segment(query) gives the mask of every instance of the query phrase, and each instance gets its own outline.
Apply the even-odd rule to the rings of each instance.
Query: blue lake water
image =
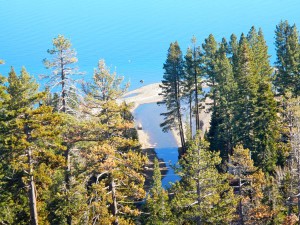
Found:
[[[162,178],[162,184],[165,188],[169,187],[169,182],[174,182],[180,178],[176,175],[170,165],[175,164],[178,160],[178,147],[176,141],[171,133],[163,133],[159,125],[164,119],[160,116],[160,113],[165,111],[165,107],[159,106],[155,103],[151,104],[147,104],[141,105],[135,110],[134,115],[137,122],[143,124],[143,129],[150,137],[150,143],[154,145],[158,157],[166,162],[168,169],[168,173]]]
[[[165,60],[169,43],[178,40],[184,53],[189,45],[191,37],[195,35],[201,43],[212,32],[219,42],[223,36],[228,38],[232,32],[239,35],[243,32],[248,32],[251,26],[262,27],[267,42],[270,47],[269,51],[273,63],[275,59],[274,44],[274,30],[279,21],[287,19],[291,23],[296,23],[300,27],[300,0],[254,0],[250,1],[232,0],[187,0],[183,1],[177,0],[96,0],[76,1],[66,0],[0,0],[1,11],[0,16],[0,58],[5,60],[6,64],[0,67],[0,73],[6,75],[9,70],[10,66],[15,66],[18,71],[24,65],[30,73],[36,76],[46,72],[41,61],[48,56],[46,50],[51,48],[51,40],[59,34],[63,34],[70,39],[78,53],[79,62],[78,64],[82,71],[86,71],[86,79],[90,79],[99,59],[104,58],[109,66],[127,79],[131,81],[131,89],[141,86],[139,81],[143,79],[145,84],[161,81],[163,72],[162,67]]]

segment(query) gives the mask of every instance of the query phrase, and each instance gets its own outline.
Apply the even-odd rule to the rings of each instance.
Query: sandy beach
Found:
[[[159,87],[160,83],[153,83],[155,84],[146,85],[140,88],[130,91],[123,95],[122,99],[120,99],[120,101],[124,101],[127,103],[132,103],[133,105],[132,110],[131,108],[132,113],[139,105],[151,103],[156,103],[163,100],[162,96],[158,94],[161,93],[161,88]],[[209,126],[211,114],[207,112],[208,106],[207,104],[211,102],[211,100],[207,99],[205,103],[205,109],[201,110],[200,116],[200,120],[204,121],[203,122],[203,133],[210,128],[209,127]],[[138,130],[138,133],[139,139],[143,149],[152,148],[156,147],[150,142],[150,140],[149,135],[143,130]],[[176,141],[178,146],[181,146],[180,139],[178,132],[175,128],[172,132],[172,133]]]

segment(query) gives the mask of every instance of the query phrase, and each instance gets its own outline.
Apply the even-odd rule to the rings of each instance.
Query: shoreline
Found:
[[[141,124],[141,129],[137,129],[140,125],[135,117],[135,124],[138,136],[139,143],[141,144],[141,150],[143,154],[148,156],[148,161],[144,169],[145,181],[145,185],[146,191],[150,189],[153,182],[152,177],[153,177],[154,161],[155,156],[158,159],[161,173],[162,175],[162,180],[166,176],[169,170],[166,163],[163,159],[158,157],[157,153],[155,150],[155,144],[151,143],[149,135],[143,128],[143,124]],[[140,106],[145,104],[156,103],[163,100],[163,96],[159,95],[162,91],[160,87],[160,83],[153,83],[155,84],[146,85],[137,89],[128,92],[124,94],[122,98],[118,100],[119,102],[124,101],[128,104],[132,104],[131,113],[133,114],[136,109]],[[201,110],[200,118],[203,122],[203,134],[209,127],[209,125],[211,114],[206,112],[208,105],[211,101],[207,99],[204,104],[205,104],[205,109]],[[173,128],[170,132],[173,137],[179,149],[181,146],[181,142],[178,130]]]
[[[160,94],[162,90],[159,86],[162,83],[154,83],[152,84],[143,86],[140,88],[125,93],[120,101],[124,101],[128,104],[133,104],[133,106],[131,109],[132,114],[138,107],[144,104],[155,103],[156,103],[163,100],[163,98]],[[138,130],[138,134],[140,142],[142,146],[142,148],[154,148],[154,146],[150,143],[149,139],[149,135],[143,130]],[[177,132],[176,129],[174,129],[170,131],[175,139],[176,142],[178,146],[181,146],[180,137]]]

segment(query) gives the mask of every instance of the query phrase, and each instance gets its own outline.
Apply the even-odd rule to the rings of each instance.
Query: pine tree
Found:
[[[254,27],[252,27],[247,37],[254,55],[254,70],[258,77],[257,99],[255,104],[254,123],[254,142],[252,145],[254,162],[266,171],[271,171],[274,169],[277,158],[277,148],[276,143],[278,140],[279,136],[278,128],[277,105],[273,91],[272,93],[271,79],[273,71],[270,65],[268,51],[268,50],[261,28],[257,33]]]
[[[236,184],[235,188],[238,192],[241,198],[239,202],[238,211],[239,218],[234,224],[256,225],[260,224],[263,225],[268,223],[266,222],[270,222],[274,212],[272,211],[270,207],[263,202],[265,196],[264,195],[263,191],[266,186],[266,181],[264,175],[264,173],[253,165],[253,161],[250,157],[250,153],[249,149],[244,149],[240,144],[233,149],[233,154],[230,158],[229,165],[229,172],[235,176],[231,183]]]
[[[87,131],[86,137],[87,143],[85,143],[84,151],[81,151],[81,156],[85,161],[84,171],[86,171],[85,175],[88,180],[88,216],[87,223],[102,224],[131,224],[132,219],[139,216],[140,212],[133,205],[145,197],[145,192],[143,188],[144,178],[141,173],[143,165],[145,164],[146,158],[140,154],[138,150],[139,144],[130,131],[134,129],[133,118],[129,115],[128,106],[124,103],[118,104],[116,100],[123,94],[122,78],[118,77],[115,73],[110,73],[109,69],[105,66],[104,61],[100,61],[101,69],[95,71],[92,83],[86,85],[85,90],[87,94],[85,101],[84,113],[88,118],[85,128]],[[81,138],[83,142],[85,138]]]
[[[258,82],[258,77],[255,71],[254,66],[253,53],[245,36],[242,34],[239,45],[237,61],[237,68],[233,71],[235,72],[234,77],[237,84],[237,89],[235,94],[234,115],[233,121],[234,127],[233,126],[234,132],[234,145],[238,143],[243,143],[244,146],[251,149],[254,140],[253,129],[253,124],[255,120],[254,116],[256,99],[257,98]]]
[[[199,113],[200,103],[200,97],[203,93],[202,90],[201,71],[202,55],[200,47],[196,47],[196,39],[194,36],[192,39],[192,44],[193,44],[192,48],[188,48],[185,58],[184,65],[184,84],[183,82],[184,88],[184,95],[188,100],[189,107],[190,129],[191,133],[193,129],[192,122],[192,118],[194,114],[196,124],[195,129],[196,127],[196,132],[201,128],[200,123]],[[194,101],[194,107],[192,106]]]
[[[230,37],[229,46],[228,48],[229,58],[234,71],[234,74],[236,74],[236,70],[238,66],[237,65],[238,51],[239,45],[237,37],[235,34],[232,34]]]
[[[181,181],[176,182],[172,187],[171,190],[174,194],[172,201],[172,209],[175,213],[177,222],[181,223],[212,224],[228,224],[234,217],[234,213],[237,201],[233,193],[233,189],[229,186],[228,177],[226,174],[220,174],[216,168],[216,166],[220,164],[221,160],[218,153],[209,151],[207,142],[200,138],[196,138],[184,157],[179,162],[179,166],[177,169],[177,173],[182,177]]]
[[[6,175],[10,174],[10,178],[4,177],[8,190],[19,192],[18,188],[26,190],[28,197],[27,205],[25,209],[17,208],[23,211],[25,223],[31,220],[31,224],[38,224],[39,219],[43,223],[46,219],[43,210],[45,206],[45,199],[41,198],[44,191],[43,187],[49,187],[49,183],[45,182],[45,176],[51,176],[51,168],[62,166],[61,153],[58,149],[61,147],[59,137],[59,125],[61,121],[59,116],[52,113],[52,108],[47,106],[35,107],[44,98],[44,93],[38,93],[38,86],[32,79],[24,67],[18,77],[12,68],[8,78],[8,83],[7,92],[9,96],[6,103],[7,107],[6,115],[1,116],[1,128],[2,132],[1,145],[1,154],[8,170]],[[15,196],[12,191],[10,197],[18,202],[23,196]],[[9,179],[14,179],[19,180],[19,187],[9,181]],[[26,209],[30,209],[30,219],[26,217]],[[44,173],[41,175],[42,168],[44,168]],[[23,223],[16,218],[16,222]],[[15,212],[17,216],[19,212]],[[37,193],[41,194],[38,197]]]
[[[119,76],[115,73],[117,72],[111,73],[109,68],[106,65],[104,60],[103,59],[98,61],[98,68],[94,70],[94,86],[93,84],[89,84],[86,88],[87,93],[92,92],[94,93],[94,98],[103,102],[106,102],[111,100],[115,100],[119,98],[125,93],[129,86],[129,82],[123,85],[122,84],[124,77]]]
[[[182,153],[185,153],[186,149],[185,148],[185,139],[184,135],[182,118],[181,107],[181,98],[182,94],[181,92],[182,84],[182,80],[184,73],[183,68],[183,64],[182,53],[178,44],[178,42],[173,42],[175,43],[171,43],[168,52],[167,59],[164,65],[165,72],[163,78],[161,87],[163,92],[159,94],[163,96],[163,101],[157,103],[160,105],[166,105],[167,112],[161,114],[164,118],[164,122],[160,124],[164,132],[166,132],[177,127],[179,131],[179,133],[181,140],[182,149]]]
[[[228,161],[228,156],[232,153],[233,143],[233,130],[232,132],[233,108],[234,95],[236,87],[233,75],[233,70],[229,60],[226,56],[226,41],[224,38],[216,54],[216,64],[215,68],[216,72],[216,85],[215,90],[216,100],[215,98],[216,105],[213,109],[212,114],[210,125],[210,129],[208,133],[208,139],[210,143],[210,150],[219,150],[223,161]]]
[[[274,84],[277,89],[279,95],[285,94],[288,90],[292,91],[293,95],[298,96],[299,94],[299,71],[298,73],[299,65],[299,35],[297,30],[296,25],[291,26],[287,21],[282,21],[276,26],[275,35],[275,43],[277,59],[275,63],[276,67],[276,72]]]
[[[77,76],[82,74],[75,65],[78,60],[76,56],[76,52],[72,47],[70,40],[66,39],[63,35],[57,35],[59,36],[53,39],[53,49],[49,49],[48,52],[53,58],[49,60],[44,58],[44,64],[47,69],[52,69],[52,74],[43,77],[48,79],[48,85],[51,90],[58,91],[59,95],[58,108],[58,112],[66,113],[71,115],[78,116],[78,111],[79,103],[78,90],[77,86],[79,81],[73,78]],[[71,153],[75,147],[76,144],[79,140],[74,141],[75,138],[80,139],[78,136],[78,132],[81,132],[79,128],[75,134],[71,134],[71,130],[75,131],[74,130],[74,126],[78,121],[70,116],[65,115],[66,119],[65,122],[64,145],[66,148],[65,155],[64,153],[66,163],[65,172],[65,181],[66,187],[65,193],[66,201],[66,205],[70,204],[70,200],[72,193],[70,192],[71,188],[71,178],[72,174],[71,167],[72,167],[71,162]],[[67,224],[70,225],[72,224],[72,214],[70,209],[66,214],[67,220]],[[74,124],[70,124],[70,122]]]
[[[161,176],[158,159],[156,158],[155,157],[154,164],[153,185],[146,200],[146,207],[145,207],[147,211],[150,215],[148,216],[146,220],[146,224],[153,225],[159,225],[168,224],[170,223],[171,213],[169,206],[169,199],[167,191],[162,187]]]
[[[58,35],[58,37],[53,39],[53,49],[49,49],[48,52],[51,55],[53,55],[53,58],[49,60],[44,58],[44,64],[47,69],[52,69],[52,74],[43,77],[49,79],[48,84],[51,88],[51,89],[55,88],[59,88],[60,97],[59,102],[59,111],[66,113],[74,113],[72,105],[75,104],[80,104],[76,100],[72,98],[72,93],[77,91],[76,85],[78,81],[74,79],[75,76],[83,73],[79,72],[77,67],[75,67],[75,63],[78,61],[75,50],[72,47],[70,40],[66,39],[63,35]]]
[[[215,110],[212,108],[216,107],[216,101],[215,103],[216,95],[216,84],[217,86],[216,75],[217,77],[215,66],[216,62],[215,59],[216,61],[217,43],[213,35],[211,33],[208,38],[205,39],[205,43],[201,45],[204,51],[203,53],[204,59],[204,70],[207,77],[207,84],[210,88],[209,97],[210,97],[212,101],[212,105],[211,110]]]
[[[193,136],[193,101],[195,93],[194,92],[194,88],[195,84],[194,83],[194,78],[195,77],[191,76],[192,72],[192,68],[190,65],[192,61],[192,51],[189,47],[185,56],[184,67],[184,72],[185,72],[183,84],[184,88],[183,93],[183,98],[186,99],[186,100],[188,104],[189,116],[188,118],[189,122],[188,126],[188,130],[190,133],[186,136]]]

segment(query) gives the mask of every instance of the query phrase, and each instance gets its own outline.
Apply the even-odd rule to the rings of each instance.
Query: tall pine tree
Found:
[[[164,133],[172,129],[177,128],[179,132],[183,153],[185,153],[186,149],[185,139],[183,127],[182,114],[181,110],[182,84],[182,79],[184,74],[183,65],[182,53],[179,46],[178,41],[170,44],[166,61],[164,65],[164,70],[165,70],[161,86],[163,92],[159,94],[163,96],[163,100],[157,104],[161,105],[165,105],[168,111],[160,114],[164,117],[164,122],[160,124]]]

